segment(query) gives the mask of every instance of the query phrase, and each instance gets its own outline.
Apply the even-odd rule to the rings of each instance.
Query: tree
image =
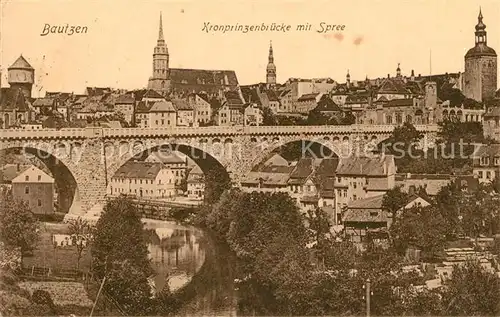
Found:
[[[147,279],[153,272],[148,255],[144,229],[137,210],[129,198],[120,197],[108,202],[104,207],[103,212],[96,225],[92,247],[93,271],[101,278],[106,278],[104,289],[108,293],[131,314],[150,314],[151,302],[151,289]]]
[[[390,229],[391,244],[399,254],[404,254],[407,248],[411,246],[419,248],[423,252],[425,257],[435,257],[437,253],[443,250],[446,242],[446,221],[435,207],[431,206],[425,207],[415,207],[404,211],[400,216],[396,217]]]
[[[492,272],[485,271],[479,262],[468,262],[464,265],[455,267],[451,279],[447,281],[443,300],[446,310],[445,315],[466,315],[470,316],[475,315],[489,315],[498,316],[500,313],[500,280],[496,274]]]
[[[0,239],[7,245],[20,248],[22,253],[33,250],[33,249],[38,239],[38,231],[39,225],[34,215],[31,211],[27,202],[14,200],[12,196],[4,194],[0,203]]]
[[[273,126],[278,125],[278,121],[276,117],[272,111],[269,107],[262,107],[263,122],[262,125],[265,126]]]
[[[222,194],[223,193],[231,188],[231,182],[226,172],[215,167],[205,171],[205,190],[204,195],[205,203],[212,204],[218,201]]]
[[[92,228],[90,224],[85,220],[80,217],[69,222],[69,232],[73,243],[76,247],[77,257],[77,270],[80,266],[80,261],[82,256],[83,250],[90,244],[92,236]]]
[[[401,186],[398,186],[386,192],[383,198],[382,204],[382,208],[388,210],[394,217],[397,211],[399,210],[407,204],[409,198],[409,194],[403,191]]]
[[[307,119],[307,124],[310,125],[325,125],[329,123],[329,117],[325,115],[315,108],[309,112]]]
[[[120,197],[108,202],[103,208],[103,212],[96,225],[92,245],[92,258],[94,262],[93,268],[98,272],[99,276],[103,277],[106,268],[114,261],[128,260],[135,264],[139,267],[143,267],[148,273],[152,271],[148,257],[148,252],[144,235],[143,226],[138,212],[135,206],[129,198],[124,197]]]

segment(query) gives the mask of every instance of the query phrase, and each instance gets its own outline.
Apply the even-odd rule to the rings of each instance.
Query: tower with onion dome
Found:
[[[487,46],[487,37],[486,26],[483,22],[483,16],[481,10],[479,11],[478,22],[475,28],[475,46],[467,51],[465,55],[464,89],[464,95],[468,98],[478,101],[482,101],[488,99],[493,98],[497,87],[497,55],[494,49]]]

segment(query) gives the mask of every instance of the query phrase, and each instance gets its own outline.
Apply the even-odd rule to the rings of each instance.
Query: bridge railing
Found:
[[[60,130],[52,129],[29,130],[15,129],[4,129],[0,130],[0,139],[33,139],[56,138],[88,138],[101,137],[110,138],[119,137],[164,136],[216,135],[268,135],[291,134],[317,134],[340,133],[344,134],[355,133],[390,133],[395,127],[395,125],[340,125],[338,126],[225,126],[195,127],[169,127],[147,128],[103,128],[99,127],[79,128],[65,128]],[[430,124],[428,125],[415,125],[416,129],[423,132],[437,132],[439,128],[437,124]]]

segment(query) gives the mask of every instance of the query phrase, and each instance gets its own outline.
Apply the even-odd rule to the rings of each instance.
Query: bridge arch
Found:
[[[108,186],[107,193],[112,193],[112,184],[111,180],[118,170],[121,167],[128,162],[135,161],[144,161],[153,154],[159,162],[164,158],[176,152],[181,153],[192,160],[203,172],[206,176],[209,174],[216,175],[217,180],[223,182],[231,182],[230,174],[220,160],[213,155],[214,150],[225,151],[226,146],[232,145],[232,139],[225,139],[223,144],[220,140],[214,144],[209,144],[202,142],[196,145],[173,141],[165,140],[143,145],[141,148],[135,147],[124,153],[107,154],[116,158],[108,167]],[[210,176],[210,180],[205,180],[209,182],[213,179]]]
[[[274,155],[279,154],[289,161],[296,160],[302,158],[336,158],[349,157],[352,150],[348,144],[338,142],[338,137],[321,136],[316,138],[309,138],[305,137],[285,140],[277,143],[266,143],[261,147],[261,151],[254,157],[248,169],[245,173],[258,169],[269,159]],[[337,137],[337,142],[333,141]]]
[[[14,144],[0,147],[0,157],[2,157],[2,165],[15,162],[9,162],[5,159],[11,156],[17,156],[18,160],[16,163],[20,164],[25,163],[37,166],[36,161],[41,162],[49,171],[54,180],[55,189],[57,193],[56,205],[53,210],[62,213],[68,213],[72,209],[80,210],[80,202],[78,184],[73,171],[75,166],[66,158],[71,157],[71,147],[68,143],[59,142],[52,146],[49,144]],[[19,160],[21,155],[23,162]]]

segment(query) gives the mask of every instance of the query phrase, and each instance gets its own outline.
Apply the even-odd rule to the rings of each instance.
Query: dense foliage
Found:
[[[435,145],[430,144],[426,144],[421,135],[412,124],[407,122],[400,126],[395,128],[391,137],[385,140],[378,145],[378,150],[385,153],[395,155],[397,168],[399,173],[432,174],[450,174],[457,170],[461,170],[465,173],[470,167],[472,162],[471,157],[478,143],[486,142],[483,136],[483,131],[481,123],[475,122],[461,122],[457,120],[451,119],[439,123],[441,128]],[[425,153],[421,143],[425,146],[429,148]]]
[[[107,202],[102,214],[97,223],[92,246],[92,264],[94,272],[102,279],[106,278],[104,289],[128,312],[134,314],[149,314],[151,307],[150,298],[152,294],[147,278],[153,273],[148,257],[148,252],[143,227],[136,209],[132,202],[126,198],[121,198]]]
[[[13,247],[19,247],[23,253],[24,252],[33,250],[38,239],[38,223],[35,216],[31,211],[27,202],[23,201],[14,200],[11,194],[6,194],[0,197],[0,239],[7,245]]]

